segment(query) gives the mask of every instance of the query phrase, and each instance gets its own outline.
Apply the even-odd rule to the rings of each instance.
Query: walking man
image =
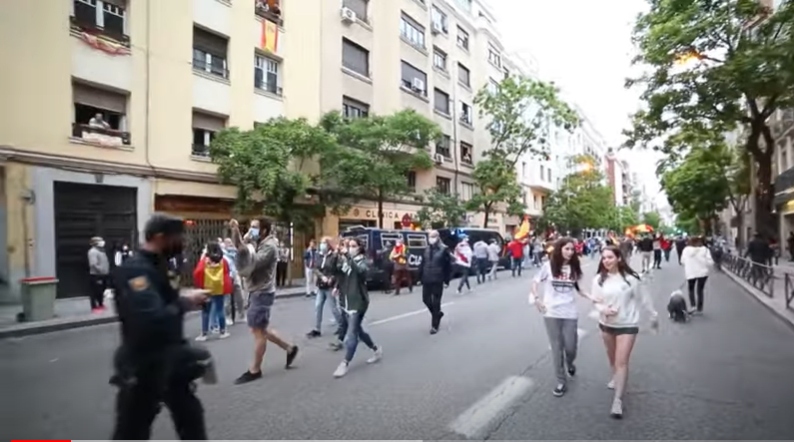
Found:
[[[238,247],[237,264],[238,273],[245,279],[245,285],[249,291],[249,305],[247,313],[247,321],[255,340],[254,355],[251,367],[236,380],[235,384],[244,384],[262,378],[261,368],[268,340],[286,351],[286,361],[285,368],[290,368],[298,353],[298,346],[287,342],[270,326],[271,310],[275,300],[276,285],[275,276],[278,254],[278,243],[273,233],[273,227],[270,220],[252,220],[249,232],[242,238],[240,234],[238,221],[232,220],[230,224],[234,240]]]
[[[441,301],[444,288],[449,285],[452,267],[452,259],[451,254],[446,246],[439,241],[439,232],[433,229],[429,234],[428,239],[429,245],[425,250],[422,263],[419,268],[420,278],[422,283],[423,301],[431,315],[431,325],[430,334],[436,334],[439,328],[441,319],[444,315],[441,309]]]
[[[93,237],[91,240],[91,247],[88,252],[88,257],[91,287],[90,288],[90,300],[92,312],[96,313],[104,311],[104,293],[107,287],[110,267],[108,257],[105,251],[105,241],[100,237]]]

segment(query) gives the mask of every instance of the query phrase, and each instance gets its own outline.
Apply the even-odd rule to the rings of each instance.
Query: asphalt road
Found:
[[[605,354],[587,303],[581,301],[579,372],[565,398],[554,398],[547,340],[541,317],[526,301],[531,276],[515,279],[502,271],[498,280],[457,296],[451,288],[444,297],[446,315],[440,334],[429,336],[429,317],[421,303],[420,290],[397,297],[376,295],[368,317],[370,334],[385,350],[384,360],[375,365],[364,364],[369,352],[362,344],[347,376],[338,380],[331,377],[342,356],[326,349],[330,336],[308,341],[304,336],[312,324],[312,302],[305,299],[279,300],[273,315],[274,326],[302,346],[295,370],[283,370],[284,353],[274,346],[268,349],[263,380],[238,387],[231,383],[248,365],[252,340],[243,326],[233,326],[231,339],[206,342],[218,359],[220,384],[199,387],[211,439],[574,439],[794,439],[794,372],[794,332],[723,276],[713,276],[707,286],[706,315],[689,324],[675,325],[663,320],[660,333],[642,332],[635,348],[623,422],[608,418],[611,394],[604,386],[609,376]],[[108,325],[0,342],[0,439],[106,439],[112,430],[114,389],[107,384],[112,352],[118,341],[116,325]],[[654,297],[658,310],[663,311],[668,294],[684,279],[680,267],[670,264],[654,275]],[[175,439],[168,415],[164,411],[155,424],[152,439]],[[594,260],[585,267],[587,281],[591,280],[595,269]],[[187,326],[192,335],[198,331],[198,320],[192,317]]]

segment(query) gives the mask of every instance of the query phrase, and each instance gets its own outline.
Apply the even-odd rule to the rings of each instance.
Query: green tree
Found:
[[[518,182],[514,165],[508,160],[494,156],[489,156],[477,163],[472,174],[477,191],[465,205],[468,210],[484,213],[484,222],[483,227],[487,227],[489,215],[495,212],[500,203],[506,205],[506,213],[514,215],[523,214],[525,208],[522,201],[522,191]]]
[[[579,119],[575,111],[559,97],[559,91],[555,84],[520,76],[510,76],[493,88],[484,88],[477,93],[473,103],[479,108],[480,115],[488,120],[487,126],[492,139],[492,147],[488,150],[488,154],[504,159],[514,166],[520,157],[526,153],[548,159],[551,137],[550,131],[552,126],[571,131],[578,125]]]
[[[309,123],[304,119],[275,118],[250,130],[244,131],[237,128],[225,129],[217,133],[210,147],[210,158],[218,167],[218,176],[221,183],[235,186],[237,190],[237,206],[242,210],[250,210],[254,204],[262,204],[264,213],[280,221],[289,221],[301,224],[311,223],[313,218],[318,215],[315,207],[307,197],[313,177],[304,171],[305,162],[317,156],[322,156],[334,151],[336,147],[333,137],[320,128]]]
[[[637,18],[633,39],[640,52],[634,62],[650,68],[642,77],[627,81],[627,86],[640,85],[644,88],[641,96],[647,107],[635,114],[633,128],[627,132],[627,146],[651,147],[673,155],[681,152],[682,142],[667,143],[667,138],[692,128],[714,128],[720,131],[728,130],[740,125],[746,128],[747,136],[744,147],[757,166],[756,207],[755,216],[758,229],[768,230],[773,228],[772,206],[773,190],[771,186],[774,143],[768,120],[777,109],[785,109],[794,105],[794,12],[794,2],[787,1],[773,14],[759,0],[648,0],[651,9]]]
[[[647,212],[643,213],[642,219],[642,223],[651,226],[656,232],[662,226],[662,222],[660,214],[656,211]]]
[[[604,184],[604,176],[597,168],[592,166],[594,162],[592,158],[585,156],[581,156],[570,159],[575,164],[581,164],[581,171],[565,177],[559,189],[551,194],[544,208],[544,222],[548,225],[553,225],[563,230],[569,230],[574,233],[586,228],[602,228],[614,223],[614,201],[611,189]]]
[[[461,200],[458,194],[443,193],[434,188],[426,191],[423,199],[425,206],[417,212],[417,221],[422,224],[431,226],[433,228],[440,228],[461,225],[466,216],[467,212],[465,205]]]
[[[638,225],[640,222],[637,212],[630,206],[619,206],[615,207],[612,207],[607,222],[606,227],[614,231],[619,234],[622,234],[628,228]]]
[[[386,200],[410,196],[415,190],[409,186],[407,178],[409,172],[433,168],[433,163],[428,153],[428,146],[440,137],[441,132],[436,124],[413,110],[403,110],[390,115],[351,119],[345,118],[338,112],[332,112],[321,117],[320,126],[333,136],[340,146],[319,157],[321,173],[320,185],[329,194],[343,194],[349,203],[362,199],[377,201],[379,226],[383,227],[383,204]]]

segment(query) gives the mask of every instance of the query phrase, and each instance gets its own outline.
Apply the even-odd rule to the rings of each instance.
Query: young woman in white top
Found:
[[[640,307],[644,307],[651,316],[651,328],[658,329],[658,315],[654,307],[646,286],[637,273],[629,267],[618,248],[610,246],[603,249],[597,275],[593,281],[591,293],[600,316],[599,324],[613,376],[607,387],[615,390],[611,412],[613,418],[621,418],[623,413],[622,398],[627,383],[629,359],[639,330],[640,314]]]
[[[557,384],[552,393],[559,398],[565,394],[568,375],[572,377],[576,374],[575,360],[578,342],[578,312],[575,295],[577,293],[586,298],[591,299],[580,291],[578,283],[582,276],[581,266],[571,238],[562,238],[556,242],[549,260],[545,262],[534,279],[529,297],[530,304],[534,303],[539,311],[544,315],[544,321],[551,346]],[[543,283],[543,289],[538,297],[538,288]]]
[[[703,310],[704,290],[710,269],[714,263],[710,251],[704,246],[702,237],[694,237],[690,239],[689,243],[683,250],[681,256],[681,262],[684,266],[685,276],[687,280],[691,312],[693,314],[702,314]]]

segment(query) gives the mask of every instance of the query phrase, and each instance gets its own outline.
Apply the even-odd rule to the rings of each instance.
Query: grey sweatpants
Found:
[[[567,377],[565,366],[571,367],[576,357],[578,342],[578,319],[568,319],[545,317],[544,319],[551,348],[555,373],[559,383],[566,383]]]

